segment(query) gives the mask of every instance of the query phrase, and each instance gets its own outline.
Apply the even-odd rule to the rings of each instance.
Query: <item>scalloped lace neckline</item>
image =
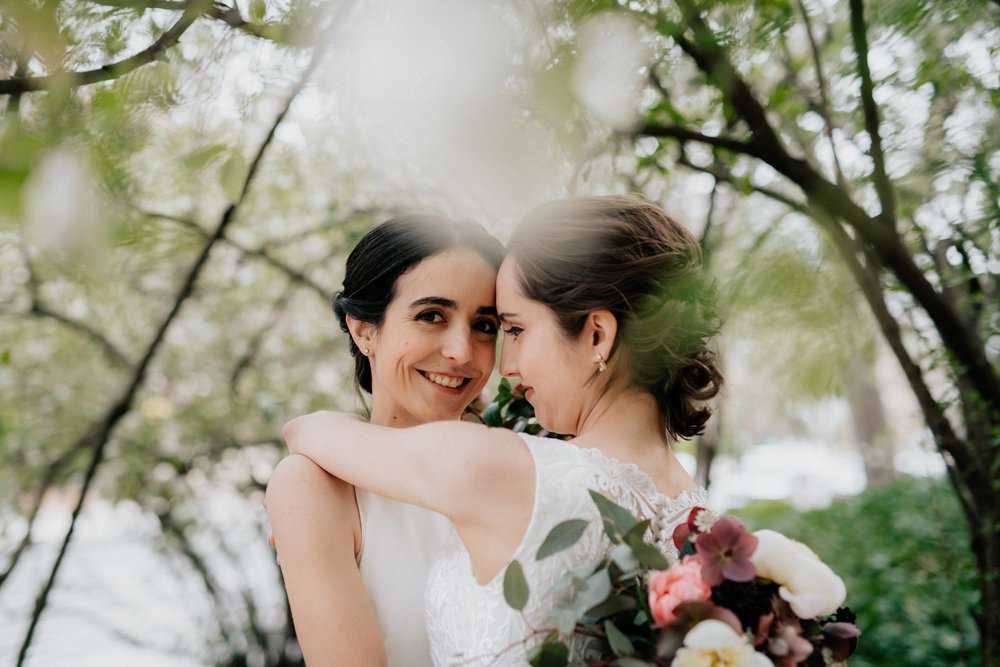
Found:
[[[610,467],[615,469],[629,478],[634,487],[641,493],[651,500],[655,500],[666,512],[670,513],[679,508],[690,507],[694,503],[707,501],[707,490],[701,487],[683,490],[673,498],[658,490],[652,478],[635,463],[621,461],[616,458],[606,454],[598,448],[590,447],[578,447],[589,455],[600,459]]]

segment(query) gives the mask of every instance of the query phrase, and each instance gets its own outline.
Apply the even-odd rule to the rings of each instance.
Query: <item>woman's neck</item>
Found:
[[[575,442],[580,445],[599,449],[606,454],[623,461],[641,461],[653,451],[664,451],[669,445],[656,399],[647,392],[631,389],[621,389],[605,392],[582,421]]]

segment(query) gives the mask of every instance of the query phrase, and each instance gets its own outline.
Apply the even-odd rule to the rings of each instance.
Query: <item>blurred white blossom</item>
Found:
[[[591,114],[617,131],[628,131],[635,128],[639,118],[641,97],[645,84],[651,51],[642,38],[641,28],[635,20],[623,14],[606,11],[589,19],[579,29],[577,58],[572,80],[573,90],[578,100]]]

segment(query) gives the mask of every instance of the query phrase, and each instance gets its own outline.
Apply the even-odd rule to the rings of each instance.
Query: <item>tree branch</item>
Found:
[[[18,667],[23,665],[42,614],[74,533],[78,518],[113,431],[122,418],[130,411],[134,398],[145,379],[149,365],[164,341],[168,330],[175,320],[185,302],[194,294],[194,287],[213,249],[235,217],[257,172],[264,154],[274,138],[276,130],[287,114],[292,103],[304,86],[316,64],[320,53],[317,48],[312,60],[275,120],[252,161],[238,199],[226,209],[215,229],[186,275],[170,310],[166,315],[135,368],[128,386],[104,416],[96,422],[78,442],[76,447],[92,449],[91,459],[85,474],[79,498],[73,511],[70,525],[49,575],[37,597],[29,626],[19,652],[17,662]]]
[[[805,160],[791,156],[767,120],[765,111],[723,52],[692,0],[675,0],[695,34],[695,43],[688,39],[678,26],[671,35],[682,49],[693,58],[698,66],[748,125],[751,132],[750,154],[766,162],[801,188],[810,204],[835,219],[839,218],[856,230],[881,261],[910,292],[932,320],[944,343],[952,354],[959,373],[967,374],[972,385],[994,413],[1000,413],[1000,376],[987,357],[983,343],[976,331],[967,326],[955,307],[937,291],[914,261],[893,227],[871,217],[842,189],[824,178]]]
[[[130,366],[130,362],[124,354],[100,332],[87,324],[55,311],[35,299],[29,312],[40,317],[51,319],[74,331],[79,333],[90,339],[97,345],[112,364],[121,368],[126,368]]]
[[[247,257],[259,258],[288,277],[294,282],[311,290],[325,302],[330,299],[332,291],[322,287],[302,272],[288,265],[274,256],[267,250],[263,248],[255,249],[248,248],[236,241],[228,237],[223,237],[221,240],[239,251]],[[177,223],[196,232],[204,237],[208,237],[210,233],[194,221],[173,215],[146,211],[141,211],[144,216],[162,219]]]
[[[233,28],[240,30],[257,37],[281,43],[289,43],[285,38],[285,27],[279,23],[252,23],[245,20],[236,5],[229,6],[216,2],[203,12],[204,16],[221,21]],[[189,5],[189,0],[89,0],[94,3],[105,6],[119,8],[159,9],[177,11],[184,11]]]
[[[887,224],[895,228],[896,220],[895,195],[886,170],[884,153],[880,136],[878,108],[874,100],[874,86],[868,61],[869,53],[863,9],[863,0],[849,0],[851,32],[858,61],[858,69],[861,79],[860,89],[866,129],[871,141],[870,153],[874,166],[873,180],[882,208],[881,216]]]
[[[807,10],[802,0],[798,0],[797,5],[803,20],[810,47],[817,80],[818,103],[817,109],[824,122],[824,133],[830,145],[834,166],[836,183],[846,191],[848,191],[847,183],[843,173],[834,141],[832,113],[828,95],[828,85],[823,70],[819,46],[814,34],[812,23]]]
[[[73,73],[60,73],[38,77],[16,77],[0,81],[0,95],[10,95],[42,90],[56,86],[68,84],[74,86],[87,85],[117,78],[158,59],[170,48],[177,44],[181,37],[200,15],[208,11],[211,5],[211,0],[190,0],[180,18],[152,44],[144,50],[120,61],[91,70]]]
[[[706,135],[680,126],[650,123],[642,126],[637,130],[635,134],[664,138],[673,138],[682,141],[693,141],[728,150],[737,153],[755,156],[752,144],[733,138]]]

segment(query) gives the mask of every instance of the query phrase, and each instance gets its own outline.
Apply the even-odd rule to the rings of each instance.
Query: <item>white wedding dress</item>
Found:
[[[447,517],[428,510],[403,503],[357,488],[356,494],[361,522],[361,547],[357,558],[360,573],[374,608],[384,640],[388,667],[428,667],[432,665],[423,613],[425,588],[429,570],[434,560],[441,555],[445,544],[454,530]]]
[[[534,458],[536,475],[535,502],[527,531],[513,557],[521,562],[531,594],[523,615],[508,606],[503,595],[503,570],[484,586],[475,580],[468,553],[455,533],[450,537],[442,555],[431,568],[426,591],[425,612],[433,662],[439,667],[457,665],[502,667],[527,664],[526,654],[542,637],[524,642],[534,628],[552,627],[548,617],[556,601],[547,591],[572,568],[597,563],[611,546],[602,526],[599,513],[588,491],[597,490],[641,519],[650,519],[653,542],[667,557],[677,557],[671,538],[674,527],[687,519],[691,507],[707,505],[707,492],[703,489],[686,492],[673,499],[657,492],[651,478],[633,464],[623,464],[594,449],[587,449],[562,441],[521,434]],[[534,555],[554,525],[572,518],[589,519],[589,525],[580,540],[572,547],[538,562]]]

